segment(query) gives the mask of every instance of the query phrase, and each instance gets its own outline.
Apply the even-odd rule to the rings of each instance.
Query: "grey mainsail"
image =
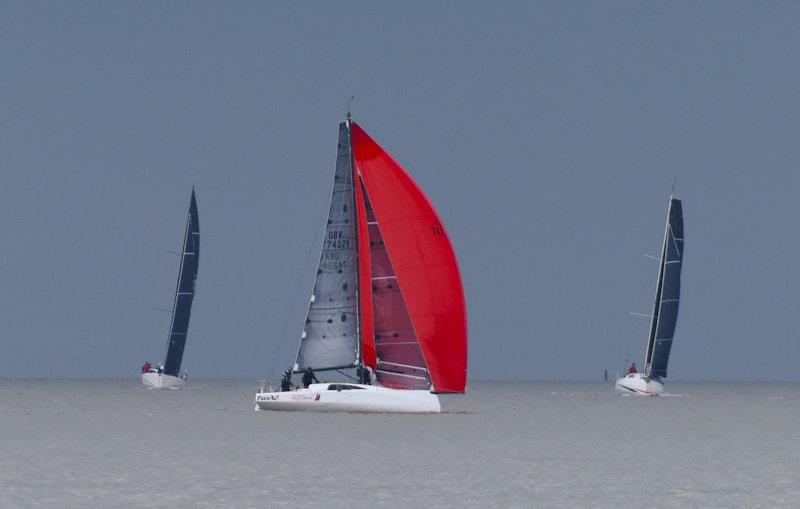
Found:
[[[667,221],[662,249],[656,295],[645,359],[645,373],[652,378],[667,377],[667,365],[676,326],[679,306],[682,264],[684,253],[684,230],[682,208],[682,201],[670,196]]]
[[[339,127],[337,159],[330,207],[318,269],[296,361],[296,371],[311,368],[315,370],[355,367],[359,362],[358,307],[357,231],[354,198],[354,178],[351,156],[350,126],[344,121]]]
[[[199,221],[198,212],[194,189],[192,189],[189,209],[177,284],[169,337],[166,349],[163,373],[174,376],[179,375],[184,350],[187,337],[192,304],[195,291],[196,281],[199,263]]]

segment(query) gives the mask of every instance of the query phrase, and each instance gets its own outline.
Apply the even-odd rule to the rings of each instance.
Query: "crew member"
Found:
[[[638,372],[637,368],[636,367],[635,362],[632,362],[632,363],[628,370],[628,374],[634,374]]]
[[[283,371],[283,376],[281,380],[281,391],[284,392],[290,391],[292,387],[291,378],[291,373],[292,375],[290,368]]]
[[[319,383],[315,375],[309,366],[305,371],[302,380],[304,387],[308,388],[312,382]]]
[[[359,378],[359,382],[363,384],[367,385],[371,384],[371,375],[372,371],[371,367],[367,366],[361,366],[357,368],[357,373]]]
[[[142,369],[142,373],[148,373],[152,367],[151,363],[148,361],[146,361],[143,366]]]

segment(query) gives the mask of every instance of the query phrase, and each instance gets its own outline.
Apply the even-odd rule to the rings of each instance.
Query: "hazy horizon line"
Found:
[[[470,382],[484,382],[491,383],[514,382],[555,383],[588,383],[613,384],[615,379],[611,378],[607,381],[592,379],[556,379],[534,378],[508,378],[500,379],[477,378],[468,380],[468,387]],[[74,377],[56,376],[52,377],[40,376],[23,376],[19,377],[0,377],[0,381],[33,380],[67,381],[106,380],[110,381],[119,380],[128,380],[135,381],[140,378],[136,376],[110,377],[106,376],[90,377],[92,376]],[[777,379],[671,379],[664,382],[668,384],[675,383],[800,383],[800,379],[783,380]],[[278,380],[279,377],[266,378],[252,377],[220,378],[214,377],[187,378],[187,386],[194,381],[245,381],[257,383],[262,380]]]

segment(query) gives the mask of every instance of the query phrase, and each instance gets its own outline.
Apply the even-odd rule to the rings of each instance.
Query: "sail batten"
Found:
[[[646,351],[645,362],[645,373],[652,378],[665,378],[667,374],[667,369],[669,357],[677,322],[680,298],[681,274],[684,251],[684,240],[682,202],[671,196],[668,211],[661,257],[654,309]]]
[[[179,376],[188,331],[199,263],[200,240],[199,235],[199,218],[194,188],[191,195],[182,252],[169,335],[167,343],[163,365],[165,375]]]

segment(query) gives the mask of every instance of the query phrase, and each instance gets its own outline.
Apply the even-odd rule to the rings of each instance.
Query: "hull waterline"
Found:
[[[424,390],[398,390],[368,385],[350,384],[321,383],[309,385],[309,388],[283,392],[260,392],[256,394],[254,410],[292,411],[393,413],[441,413],[440,403],[436,395]],[[336,390],[343,385],[352,388],[345,390]]]
[[[615,390],[623,394],[629,394],[643,396],[656,396],[664,393],[664,385],[660,382],[649,378],[641,373],[633,373],[617,380],[615,384]]]
[[[182,378],[155,372],[149,372],[147,373],[142,373],[141,378],[141,382],[143,386],[149,389],[176,389],[182,387],[186,381]]]

